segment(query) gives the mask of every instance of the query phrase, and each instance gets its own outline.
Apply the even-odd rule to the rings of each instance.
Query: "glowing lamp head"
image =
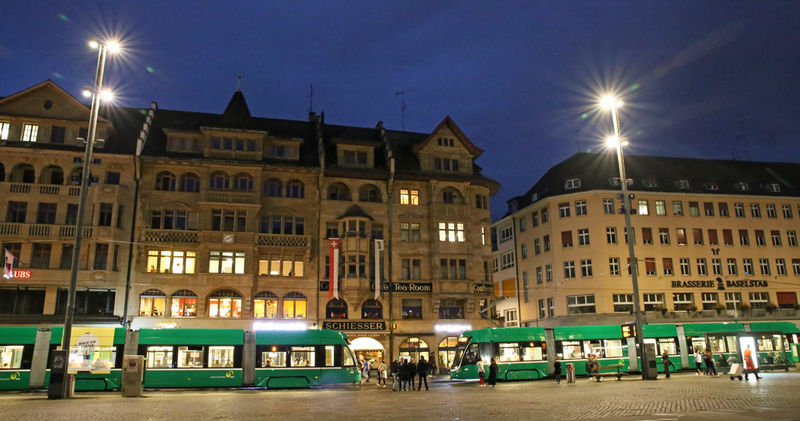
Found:
[[[611,95],[607,95],[602,98],[600,103],[603,108],[608,109],[617,108],[621,106],[623,104],[621,100],[616,100],[618,99]]]
[[[113,54],[119,53],[121,49],[120,43],[117,41],[108,41],[106,44],[107,51]]]
[[[99,43],[95,40],[90,40],[88,44],[90,48],[95,49],[99,48]]]
[[[82,95],[87,98],[91,97],[92,96],[92,92],[88,89],[84,89],[82,92]]]
[[[113,93],[109,90],[104,90],[100,92],[100,100],[104,102],[109,102],[113,100]]]
[[[615,136],[609,136],[606,140],[605,142],[608,147],[616,147],[621,144],[623,146],[625,146],[629,143],[624,138],[620,138]]]

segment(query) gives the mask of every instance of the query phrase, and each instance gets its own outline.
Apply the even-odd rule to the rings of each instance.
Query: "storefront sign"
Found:
[[[352,322],[346,321],[322,321],[322,328],[327,329],[345,331],[382,331],[387,329],[385,321],[358,322],[356,321]]]
[[[16,270],[11,271],[11,276],[7,276],[5,275],[3,276],[7,279],[30,279],[31,277],[31,271],[29,270],[16,269]]]
[[[726,288],[764,288],[768,287],[768,281],[764,280],[727,280],[723,281],[720,277],[715,280],[675,280],[671,281],[671,288],[715,288],[719,290],[723,290]]]
[[[465,331],[472,330],[472,325],[464,323],[437,323],[434,327],[434,331],[441,333],[462,333]]]
[[[393,282],[392,285],[392,292],[422,293],[432,293],[432,283],[406,282]],[[381,284],[383,292],[389,292],[389,284],[385,282]],[[374,291],[374,282],[371,285],[371,290]]]
[[[494,291],[494,285],[490,283],[477,283],[473,284],[473,293],[480,294],[492,294]]]

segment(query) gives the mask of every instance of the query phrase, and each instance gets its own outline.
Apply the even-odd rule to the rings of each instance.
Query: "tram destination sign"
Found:
[[[386,322],[382,320],[380,321],[322,321],[322,329],[327,329],[345,331],[386,331]]]
[[[767,280],[725,280],[718,278],[715,280],[675,280],[671,281],[671,288],[715,288],[719,290],[724,290],[727,288],[765,288],[769,286]]]

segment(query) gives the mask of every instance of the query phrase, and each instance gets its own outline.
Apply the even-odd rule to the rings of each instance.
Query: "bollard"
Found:
[[[566,366],[566,375],[567,383],[575,383],[575,371],[574,364],[572,363],[567,363]]]

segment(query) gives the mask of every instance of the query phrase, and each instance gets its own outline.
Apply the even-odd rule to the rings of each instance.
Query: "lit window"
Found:
[[[23,124],[23,132],[21,140],[24,142],[37,142],[38,129],[40,127],[36,124]]]
[[[182,274],[186,273],[191,274],[195,273],[196,259],[196,252],[192,251],[151,250],[148,250],[148,263],[147,261],[148,272],[153,273]]]
[[[211,295],[208,302],[209,310],[209,317],[216,318],[241,318],[242,303],[242,299],[239,294],[231,290],[221,290]]]
[[[210,251],[209,266],[209,273],[216,273],[231,274],[229,273],[243,274],[245,265],[245,252],[232,252]]]
[[[192,291],[186,290],[181,290],[172,294],[171,305],[171,317],[197,317],[197,296]]]
[[[283,317],[286,319],[301,319],[305,318],[307,314],[306,310],[307,306],[307,301],[305,296],[297,292],[293,292],[283,296]]]
[[[444,242],[465,242],[464,223],[448,222],[439,222],[438,225],[439,237],[439,241]]]
[[[404,205],[415,205],[413,206],[419,205],[419,191],[415,189],[400,189],[400,203]]]
[[[8,140],[9,132],[10,128],[10,124],[6,122],[0,122],[0,140]]]

